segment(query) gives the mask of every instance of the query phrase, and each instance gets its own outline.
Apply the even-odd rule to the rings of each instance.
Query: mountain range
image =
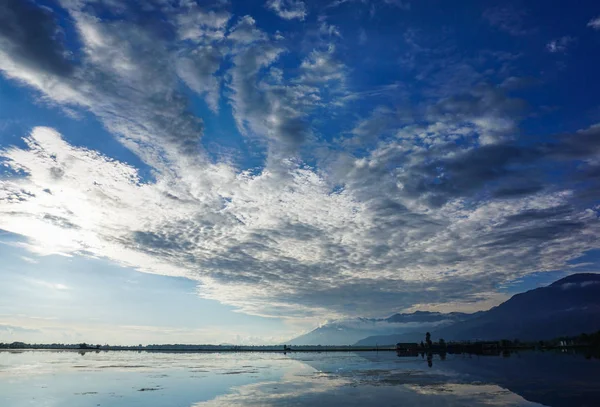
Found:
[[[516,339],[529,341],[550,339],[561,336],[571,336],[586,332],[594,332],[600,330],[600,274],[581,273],[568,276],[549,285],[515,295],[503,303],[486,311],[481,311],[471,314],[454,312],[446,313],[419,311],[412,313],[399,313],[383,319],[360,318],[337,320],[325,324],[308,333],[293,339],[289,343],[293,345],[333,345],[382,346],[394,344],[398,342],[418,342],[424,339],[425,332],[430,332],[434,341],[442,337],[446,340],[485,340]]]
[[[293,345],[351,345],[367,337],[375,335],[394,335],[411,333],[424,328],[430,330],[465,320],[473,314],[457,313],[445,313],[418,311],[410,314],[395,314],[387,318],[382,319],[360,318],[336,320],[325,324],[306,334],[293,339],[289,343]]]

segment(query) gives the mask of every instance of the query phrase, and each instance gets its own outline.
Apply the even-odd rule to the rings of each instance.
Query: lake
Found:
[[[443,358],[438,355],[398,357],[395,352],[271,353],[177,353],[42,351],[0,351],[0,406],[5,407],[165,406],[177,407],[230,406],[418,406],[600,406],[600,360],[582,354],[554,352],[522,352],[501,356],[448,355]]]

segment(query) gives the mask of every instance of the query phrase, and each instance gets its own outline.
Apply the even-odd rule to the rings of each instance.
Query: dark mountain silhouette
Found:
[[[434,342],[441,338],[447,340],[481,340],[518,339],[527,341],[552,339],[561,336],[573,336],[585,332],[594,332],[600,330],[600,274],[582,273],[568,276],[546,287],[539,288],[515,295],[505,302],[487,311],[480,312],[450,325],[431,330]],[[413,342],[423,340],[426,330],[422,329],[419,333],[415,330],[397,335],[373,336],[357,341],[355,345],[393,344],[399,342]]]
[[[564,278],[546,287],[539,288],[515,295],[505,302],[481,314],[475,318],[434,331],[437,337],[454,340],[475,339],[505,339],[538,340],[551,339],[556,337],[577,335],[583,332],[594,332],[600,329],[600,274],[576,274]]]

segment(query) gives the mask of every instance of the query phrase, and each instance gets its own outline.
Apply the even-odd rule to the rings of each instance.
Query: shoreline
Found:
[[[1,348],[0,352],[7,352],[12,353],[16,352],[33,351],[70,352],[89,353],[94,352],[98,353],[103,352],[136,352],[159,353],[281,353],[285,354],[290,353],[317,353],[366,352],[396,352],[403,356],[417,356],[421,354],[460,354],[464,353],[477,354],[498,354],[505,352],[531,351],[576,350],[594,349],[594,347],[584,346],[566,346],[546,347],[525,346],[521,347],[512,347],[484,350],[466,347],[459,349],[419,349],[409,352],[399,351],[394,347],[362,348],[343,348],[335,347],[319,349],[302,348],[302,347],[287,349],[260,349],[238,348],[210,349],[168,349],[118,348],[120,347],[110,348],[46,348],[42,347],[16,348]]]

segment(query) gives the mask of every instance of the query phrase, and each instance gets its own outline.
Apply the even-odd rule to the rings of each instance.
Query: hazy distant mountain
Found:
[[[393,345],[399,342],[408,343],[418,343],[424,340],[425,336],[425,330],[415,330],[410,332],[401,334],[379,335],[370,336],[362,339],[353,344],[356,346],[380,346]]]
[[[351,345],[364,338],[377,335],[400,335],[416,331],[420,332],[424,329],[431,330],[466,319],[471,314],[457,313],[442,314],[444,313],[418,311],[413,313],[396,314],[384,319],[373,319],[363,318],[336,320],[328,323],[310,332],[289,341],[290,345]]]
[[[505,339],[536,340],[551,339],[556,337],[577,335],[583,332],[592,332],[600,330],[600,274],[581,273],[569,276],[557,281],[549,286],[535,289],[514,296],[502,304],[487,311],[476,313],[455,323],[429,330],[434,341],[440,338],[447,340],[492,340]],[[420,342],[424,337],[426,329],[401,334],[372,336],[356,342],[356,345],[393,344],[399,342]]]

